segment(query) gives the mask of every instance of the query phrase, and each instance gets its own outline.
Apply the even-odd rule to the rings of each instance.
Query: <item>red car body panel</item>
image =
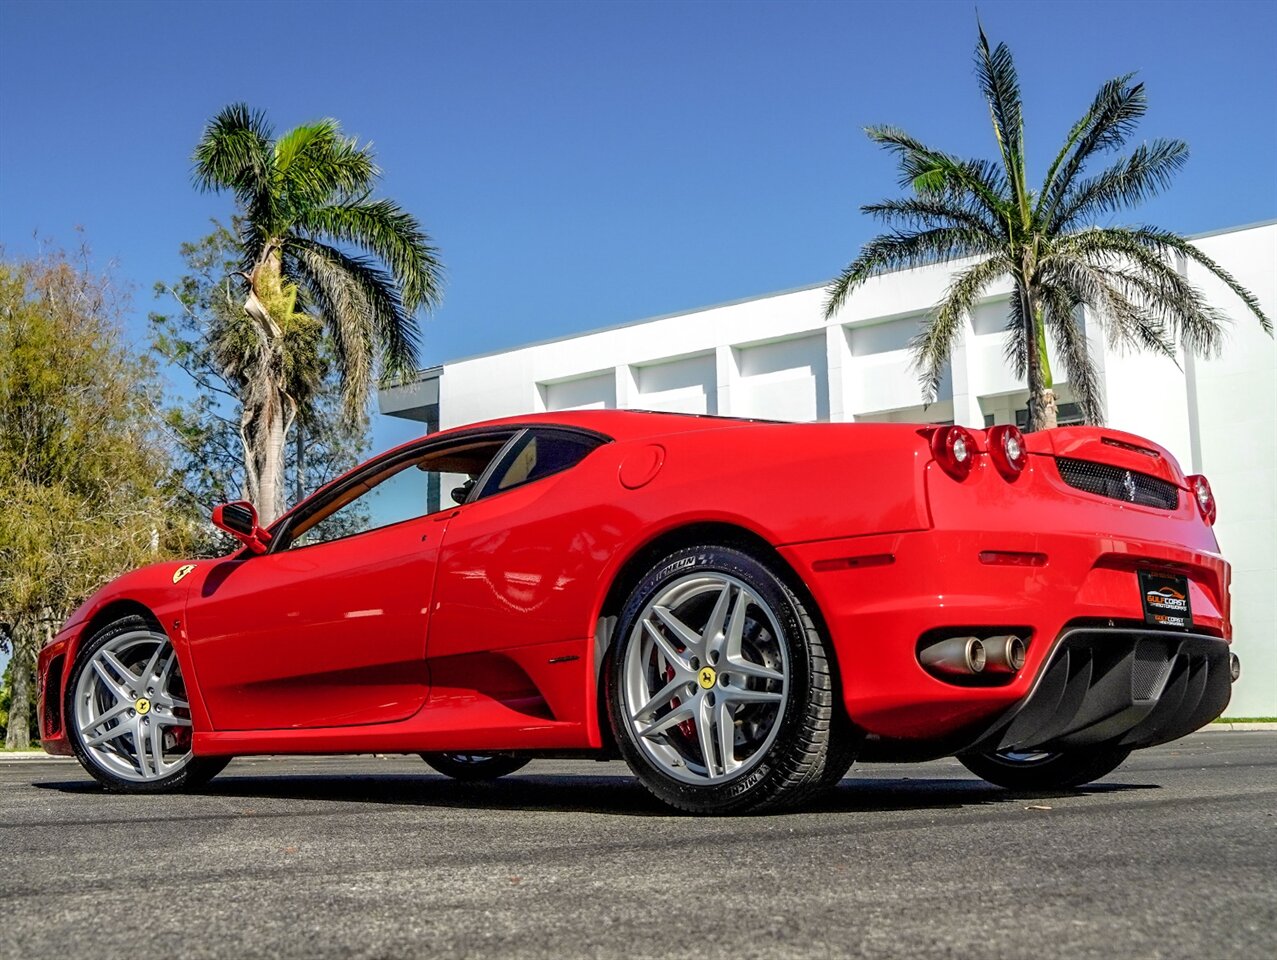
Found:
[[[1229,640],[1228,570],[1171,454],[1141,438],[1097,428],[1068,428],[1028,436],[1028,466],[1009,482],[981,452],[969,477],[955,481],[933,460],[926,427],[878,424],[786,424],[633,412],[595,411],[522,417],[436,434],[399,449],[438,443],[476,431],[557,425],[589,429],[610,439],[569,470],[452,509],[305,549],[198,562],[174,583],[180,563],[163,563],[122,577],[93,596],[40,655],[41,729],[46,750],[70,752],[60,718],[63,686],[81,640],[122,612],[146,609],[172,638],[191,693],[196,754],[464,750],[591,750],[605,745],[598,709],[600,648],[627,563],[659,538],[706,524],[729,526],[771,546],[809,593],[833,642],[847,715],[866,732],[897,740],[941,740],[1003,713],[1028,694],[1067,623],[1143,621],[1136,570],[1154,569],[1188,576],[1194,630]],[[937,679],[919,666],[916,644],[927,631],[961,626],[1014,628],[1028,639],[1027,664],[1004,686],[960,686]],[[1056,468],[1056,455],[1087,459],[1159,477],[1182,488],[1176,510],[1119,502],[1068,486]]]

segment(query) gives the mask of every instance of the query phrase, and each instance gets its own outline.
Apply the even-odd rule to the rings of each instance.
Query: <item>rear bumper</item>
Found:
[[[1155,540],[1093,534],[938,529],[929,531],[793,544],[779,549],[809,586],[829,629],[838,661],[844,702],[851,720],[868,733],[884,738],[929,741],[979,736],[1029,697],[1066,641],[1069,630],[1081,623],[1103,627],[1140,626],[1144,620],[1137,570],[1167,570],[1188,576],[1194,634],[1216,639],[1220,649],[1227,651],[1229,566],[1217,555]],[[917,659],[918,640],[931,630],[1012,630],[1028,640],[1025,668],[998,685],[962,685],[941,680],[924,671]],[[989,562],[989,553],[1037,555],[1041,566]],[[1096,634],[1095,646],[1119,642]]]

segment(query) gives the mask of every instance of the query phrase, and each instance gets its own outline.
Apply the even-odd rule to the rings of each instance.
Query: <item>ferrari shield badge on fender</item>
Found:
[[[196,568],[196,564],[184,564],[175,570],[171,581],[175,584],[179,582]]]

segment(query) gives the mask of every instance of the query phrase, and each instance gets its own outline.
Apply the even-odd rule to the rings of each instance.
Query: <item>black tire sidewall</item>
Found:
[[[1097,780],[1112,772],[1125,761],[1132,751],[1128,748],[1105,744],[1057,752],[1040,761],[1016,762],[1000,757],[995,753],[964,754],[957,757],[968,770],[989,782],[1013,791],[1042,791],[1075,788]]]
[[[63,704],[63,722],[69,744],[82,767],[110,791],[132,793],[161,793],[201,786],[209,781],[229,763],[230,757],[192,757],[183,768],[167,776],[149,781],[133,781],[119,777],[97,765],[83,744],[76,720],[75,698],[82,672],[89,667],[89,661],[99,649],[123,633],[143,631],[172,643],[163,632],[140,616],[130,616],[112,622],[99,630],[78,649],[72,670],[66,682]]]
[[[771,569],[752,556],[737,549],[715,546],[682,549],[661,560],[635,587],[622,610],[605,665],[608,714],[616,741],[623,758],[651,792],[671,805],[692,813],[724,813],[756,809],[775,801],[786,786],[793,786],[788,754],[794,752],[806,720],[805,711],[811,700],[812,656],[797,599]],[[745,582],[769,606],[780,627],[789,661],[788,698],[781,726],[765,757],[735,778],[719,784],[696,785],[674,779],[656,766],[637,742],[623,711],[624,662],[638,616],[655,596],[669,584],[689,574],[723,573]]]
[[[490,755],[488,759],[480,763],[456,761],[452,753],[429,752],[420,754],[422,758],[431,768],[444,775],[456,780],[466,782],[479,782],[495,780],[513,773],[523,768],[530,762],[529,758],[500,754]],[[476,756],[487,756],[476,752]]]

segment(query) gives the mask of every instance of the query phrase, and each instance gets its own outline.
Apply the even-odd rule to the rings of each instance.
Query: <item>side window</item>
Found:
[[[603,442],[595,437],[565,431],[532,429],[528,431],[502,459],[485,485],[480,496],[485,497],[561,472],[575,465]]]
[[[508,435],[473,441],[391,460],[380,466],[375,464],[292,522],[283,548],[296,549],[344,538],[431,514],[464,500],[470,489],[510,439]]]

